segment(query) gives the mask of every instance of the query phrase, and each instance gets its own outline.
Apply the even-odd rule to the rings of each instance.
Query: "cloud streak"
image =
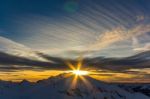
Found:
[[[29,66],[30,66],[32,70],[33,67],[32,66],[36,67],[47,68],[60,68],[50,62],[46,62],[35,60],[31,60],[31,59],[18,56],[11,55],[3,52],[0,52],[0,64],[4,66],[5,66],[5,68],[9,69],[7,70],[14,68],[14,69],[17,68],[16,69],[20,67]],[[11,67],[13,65],[19,65],[17,66],[19,67]],[[3,66],[2,69],[4,68]],[[10,67],[8,67],[9,65]]]
[[[38,15],[40,16],[35,15],[24,17],[20,19],[17,25],[18,27],[16,30],[22,33],[27,34],[18,42],[22,42],[22,44],[26,45],[35,50],[42,51],[42,52],[47,54],[61,57],[64,56],[71,58],[74,56],[80,56],[83,52],[87,57],[89,53],[94,55],[94,53],[99,51],[99,52],[105,48],[114,44],[119,43],[122,45],[127,42],[130,41],[134,37],[142,36],[146,34],[146,33],[150,31],[150,26],[147,21],[149,21],[148,15],[147,15],[143,12],[142,8],[135,6],[135,9],[130,3],[124,2],[123,3],[123,4],[119,2],[111,2],[105,3],[107,4],[97,1],[88,0],[78,8],[81,8],[75,13],[69,14],[65,14],[57,17]],[[121,53],[120,57],[121,56],[126,56],[126,54],[130,52],[134,55],[134,50],[130,49],[131,45],[129,44],[128,51],[125,53],[117,47],[116,48],[117,51]],[[112,54],[110,50],[108,53]],[[69,53],[73,51],[73,54]],[[105,54],[106,56],[110,54]],[[101,53],[99,53],[100,57]],[[75,53],[76,50],[76,55]]]
[[[146,43],[143,47],[137,47],[132,50],[138,51],[142,51],[142,52],[146,51],[150,51],[150,43]]]
[[[46,61],[47,60],[43,59],[37,55],[35,54],[37,53],[30,48],[22,44],[16,42],[4,37],[0,36],[0,51],[3,52],[17,56],[28,58],[36,60]]]
[[[114,43],[125,40],[131,39],[133,37],[137,37],[139,36],[147,33],[150,32],[150,26],[149,24],[145,25],[142,24],[138,25],[132,28],[128,29],[127,29],[124,27],[118,27],[114,29],[113,29],[110,31],[106,32],[99,36],[99,37],[96,41],[96,42],[91,45],[88,50],[99,50],[104,48]]]

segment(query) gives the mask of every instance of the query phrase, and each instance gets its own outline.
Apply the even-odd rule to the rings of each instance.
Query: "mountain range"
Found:
[[[0,99],[150,99],[150,96],[147,94],[145,94],[150,92],[150,91],[143,93],[145,92],[136,91],[132,88],[128,86],[126,86],[123,84],[113,84],[107,83],[100,81],[94,79],[87,76],[84,76],[85,81],[79,78],[77,81],[76,85],[73,87],[71,87],[72,82],[74,78],[74,76],[66,76],[69,74],[60,74],[60,75],[46,79],[38,81],[35,83],[30,82],[26,80],[24,80],[21,82],[16,82],[18,83],[6,81],[0,81]],[[149,84],[146,86],[146,85],[142,87],[147,87],[149,88]]]

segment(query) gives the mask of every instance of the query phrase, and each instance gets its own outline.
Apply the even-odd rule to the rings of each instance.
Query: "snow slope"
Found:
[[[128,92],[121,88],[116,85],[104,83],[105,82],[98,81],[92,78],[85,76],[83,77],[90,83],[89,85],[85,84],[85,83],[83,80],[79,79],[77,83],[76,87],[71,88],[71,84],[74,78],[74,76],[66,77],[66,74],[65,74],[54,77],[50,77],[49,79],[39,81],[35,83],[31,83],[25,80],[20,83],[16,83],[0,81],[0,99],[150,99],[150,97],[147,96],[141,93],[135,92]]]

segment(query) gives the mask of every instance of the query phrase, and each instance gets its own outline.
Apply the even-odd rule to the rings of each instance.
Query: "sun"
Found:
[[[89,73],[89,72],[81,69],[82,63],[83,62],[82,58],[80,58],[77,60],[77,64],[75,65],[71,64],[73,63],[67,62],[66,61],[68,67],[69,66],[72,70],[70,72],[77,76],[79,76],[88,75]]]
[[[83,58],[82,57],[77,60],[77,64],[72,64],[72,63],[68,61],[66,62],[67,66],[72,70],[70,70],[66,72],[71,73],[71,76],[73,74],[74,75],[72,81],[70,85],[70,88],[76,88],[77,86],[78,81],[83,81],[83,82],[87,87],[91,87],[92,86],[88,80],[85,78],[91,74],[91,72],[86,70],[86,68],[81,67],[84,66],[83,63]]]
[[[78,70],[73,70],[72,73],[79,76],[82,75],[88,75],[88,71]]]

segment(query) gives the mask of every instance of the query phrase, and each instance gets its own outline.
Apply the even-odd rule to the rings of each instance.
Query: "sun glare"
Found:
[[[73,70],[72,73],[76,75],[88,75],[88,71],[77,70]]]
[[[82,57],[77,60],[77,64],[73,64],[67,61],[66,63],[68,67],[69,65],[70,69],[73,69],[67,72],[70,73],[72,73],[74,76],[72,82],[70,86],[70,88],[76,88],[77,84],[79,79],[84,82],[85,85],[89,87],[90,86],[92,85],[90,83],[85,77],[86,74],[87,76],[90,75],[90,72],[85,70],[85,68],[83,69],[82,65],[83,67],[83,61]]]
[[[76,61],[78,61],[76,65],[74,65],[69,62],[67,62],[67,64],[72,70],[70,72],[77,76],[78,76],[81,75],[79,76],[84,75],[88,75],[90,73],[88,71],[82,70],[81,69],[82,64],[83,60],[81,57]]]

